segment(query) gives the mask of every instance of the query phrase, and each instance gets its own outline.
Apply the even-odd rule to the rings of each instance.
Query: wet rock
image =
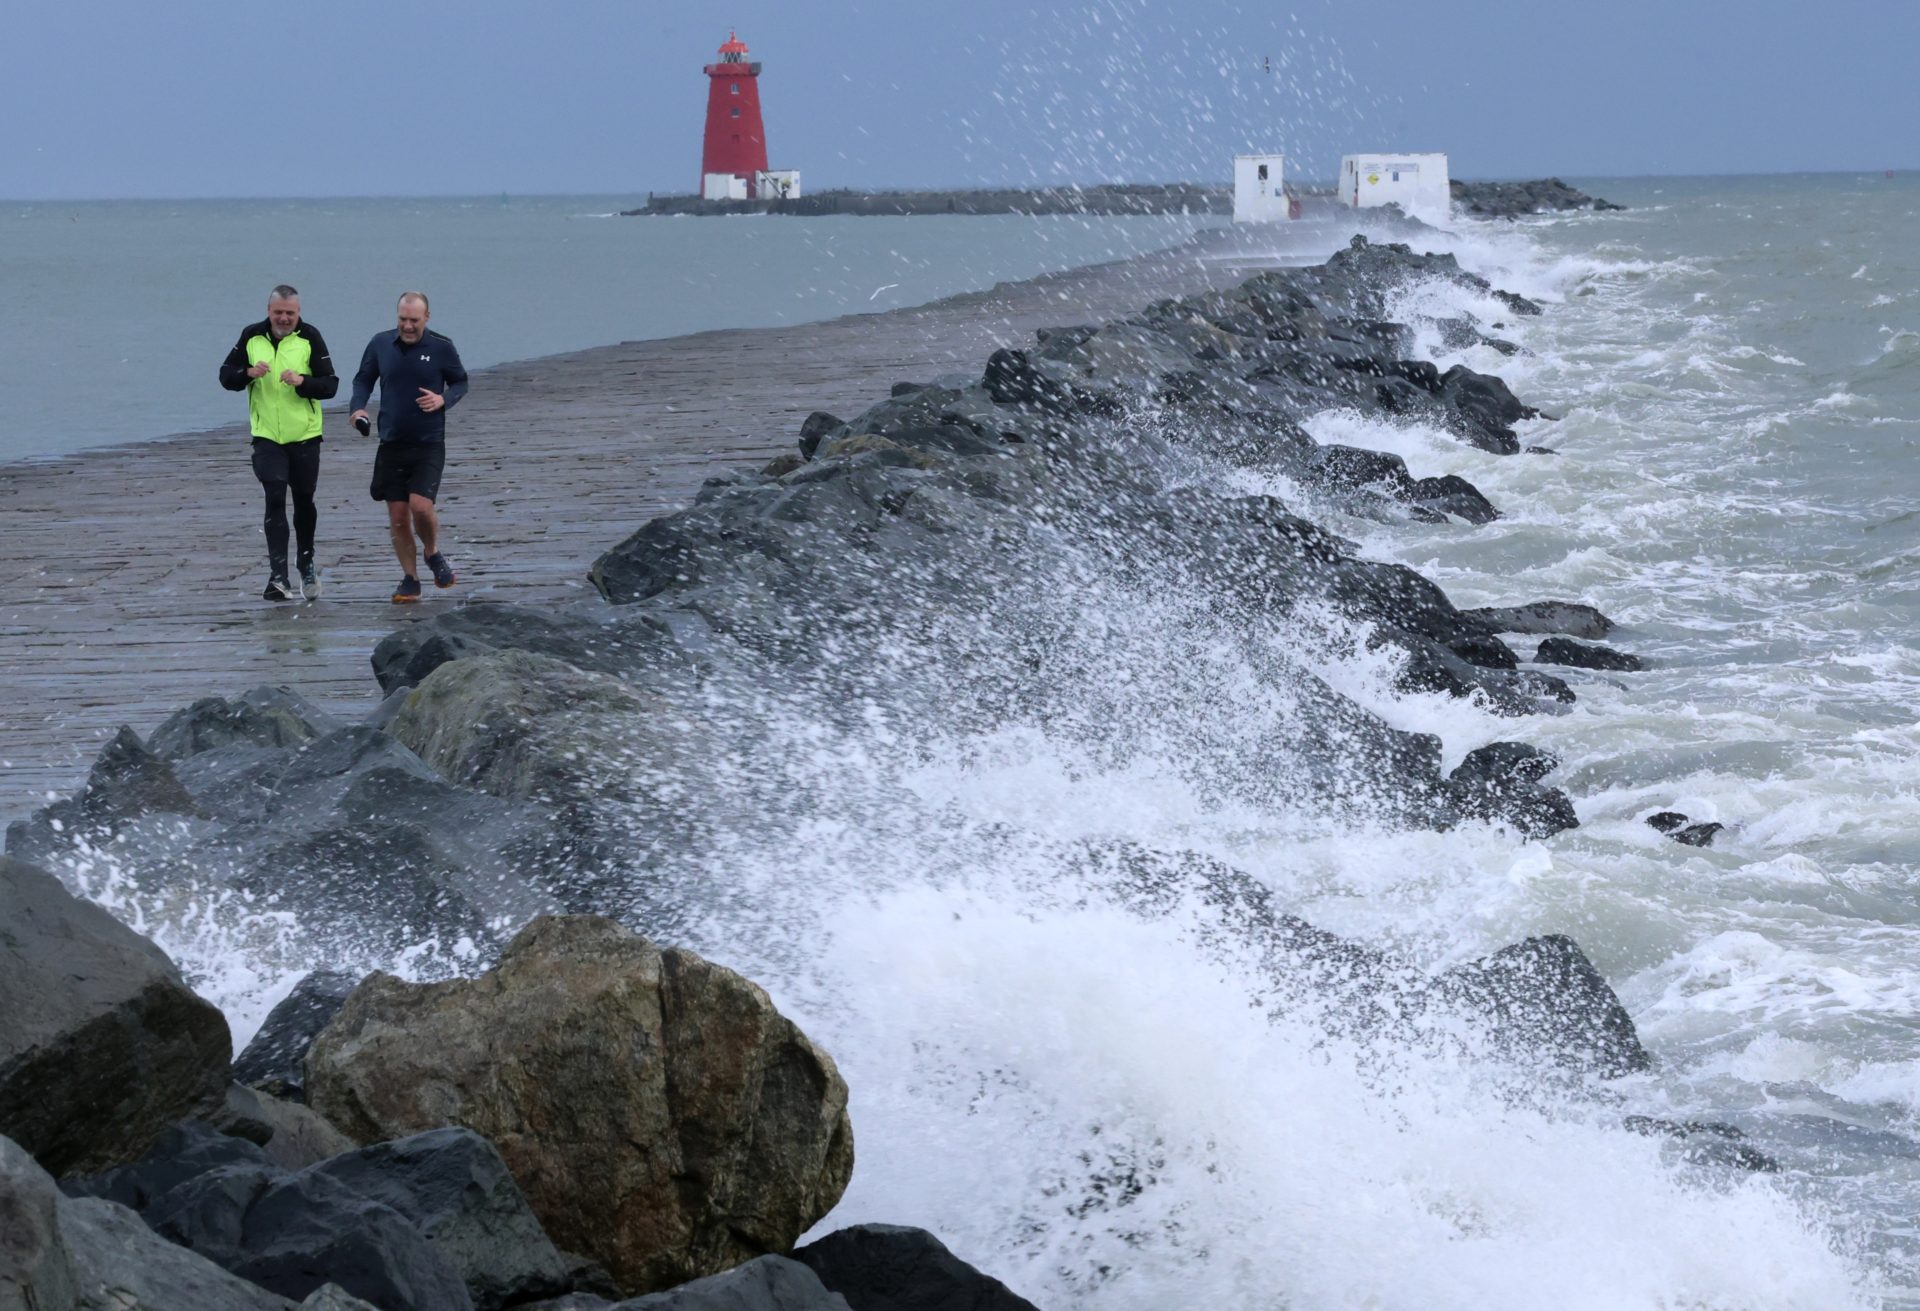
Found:
[[[1662,811],[1647,817],[1645,823],[1684,845],[1699,847],[1711,846],[1713,838],[1726,826],[1717,822],[1689,823],[1688,816],[1680,812]]]
[[[826,1289],[807,1266],[781,1256],[771,1255],[754,1259],[734,1269],[694,1281],[668,1291],[619,1303],[616,1311],[850,1311],[848,1301]]]
[[[8,826],[5,851],[15,858],[51,865],[70,844],[74,835],[107,833],[120,824],[149,816],[166,817],[174,827],[203,813],[200,806],[185,788],[170,763],[151,752],[132,729],[123,725],[96,758],[84,787],[72,797],[54,803],[25,820],[15,821]]]
[[[1207,951],[1222,943],[1236,961],[1250,959],[1272,982],[1279,1009],[1304,1010],[1331,1032],[1370,1045],[1400,1042],[1467,1055],[1485,1050],[1532,1067],[1610,1079],[1648,1067],[1649,1059],[1619,999],[1572,940],[1560,935],[1526,939],[1480,961],[1433,976],[1379,949],[1341,937],[1277,909],[1268,887],[1239,870],[1194,853],[1164,853],[1117,843],[1091,845],[1076,867],[1088,885],[1104,888],[1121,906],[1150,919],[1204,908],[1196,948]],[[1512,758],[1521,778],[1530,767],[1517,751]],[[1474,1044],[1460,1044],[1462,1031],[1479,1036]]]
[[[573,1288],[568,1264],[547,1237],[491,1142],[466,1129],[440,1129],[370,1146],[313,1166],[313,1171],[389,1207],[412,1223],[464,1282],[477,1311],[491,1311],[530,1300],[562,1294]]]
[[[1467,661],[1437,641],[1389,629],[1380,629],[1369,642],[1374,646],[1394,642],[1404,651],[1406,657],[1394,681],[1400,690],[1438,693],[1461,698],[1476,697],[1493,713],[1508,716],[1527,715],[1574,703],[1576,697],[1563,681],[1533,670],[1489,668]]]
[[[1639,671],[1645,667],[1640,657],[1604,646],[1581,643],[1569,638],[1553,637],[1541,642],[1535,656],[1535,662],[1609,671]]]
[[[92,1174],[67,1177],[60,1185],[69,1196],[100,1198],[144,1214],[161,1198],[188,1181],[212,1172],[230,1168],[258,1168],[272,1172],[272,1163],[260,1145],[222,1132],[206,1121],[188,1120],[168,1127],[139,1161]]]
[[[936,1236],[922,1229],[880,1224],[866,1224],[839,1230],[794,1252],[793,1259],[811,1268],[826,1288],[843,1297],[852,1311],[1035,1311],[1033,1305],[996,1280],[955,1257]]]
[[[798,443],[800,455],[807,460],[813,459],[821,442],[840,432],[846,426],[842,420],[827,412],[815,411],[804,420],[800,429]]]
[[[1612,621],[1594,607],[1577,603],[1557,601],[1540,601],[1517,607],[1469,609],[1461,612],[1492,631],[1534,634],[1566,634],[1576,638],[1595,640],[1607,636],[1615,626]]]
[[[1697,847],[1706,847],[1711,845],[1714,838],[1725,826],[1716,822],[1704,822],[1687,826],[1671,834],[1674,840],[1682,844]]]
[[[579,669],[546,656],[507,650],[444,665],[423,682],[389,728],[395,739],[413,748],[440,773],[462,786],[526,806],[562,831],[542,848],[541,863],[554,875],[605,864],[616,842],[634,855],[636,831],[663,845],[684,834],[688,820],[682,800],[714,767],[702,744],[714,741],[714,730],[692,698]],[[591,876],[585,872],[556,890],[571,901],[592,895]]]
[[[1409,490],[1405,499],[1416,505],[1442,512],[1476,525],[1491,523],[1500,517],[1498,511],[1477,488],[1465,479],[1455,475],[1419,479]]]
[[[378,973],[361,985],[309,1054],[309,1097],[315,1107],[352,1136],[369,1141],[450,1125],[467,1127],[495,1142],[547,1231],[561,1246],[599,1259],[628,1291],[661,1288],[735,1265],[762,1252],[783,1251],[836,1202],[852,1169],[852,1141],[844,1085],[835,1067],[750,982],[682,950],[660,949],[610,921],[593,917],[544,917],[517,935],[492,971],[476,979],[418,986]]]
[[[1338,488],[1356,488],[1379,483],[1396,495],[1403,497],[1411,493],[1415,484],[1401,456],[1340,445],[1327,445],[1316,448],[1312,468],[1323,484]]]
[[[60,1229],[59,1210],[61,1196],[52,1179],[20,1145],[0,1136],[0,1306],[12,1311],[74,1311],[79,1293],[79,1275]]]
[[[273,1130],[272,1135],[261,1147],[270,1164],[283,1171],[297,1171],[353,1150],[357,1145],[304,1104],[285,1101],[263,1094],[258,1094],[263,1117]]]
[[[1451,426],[1472,444],[1496,454],[1517,454],[1522,446],[1512,426],[1523,420],[1538,417],[1538,412],[1518,401],[1500,378],[1475,372],[1463,366],[1454,366],[1443,376],[1436,396]]]
[[[1472,632],[1450,639],[1443,643],[1445,648],[1469,663],[1485,668],[1514,670],[1518,668],[1518,661],[1511,650],[1496,637]]]
[[[1449,776],[1450,796],[1464,817],[1508,822],[1527,837],[1539,838],[1579,826],[1571,800],[1561,790],[1542,787],[1539,782],[1557,766],[1557,760],[1549,753],[1525,743],[1498,742],[1473,750]]]
[[[232,1041],[223,1015],[191,991],[166,953],[91,903],[76,899],[54,876],[10,858],[0,858],[0,1129],[55,1173],[86,1172],[137,1159],[174,1120],[221,1105],[227,1085]]]
[[[288,1100],[303,1101],[305,1055],[315,1036],[330,1022],[360,979],[357,975],[341,971],[317,970],[302,977],[288,994],[271,1010],[254,1037],[233,1064],[234,1080]]]
[[[305,1056],[314,1038],[332,1019],[359,981],[359,976],[341,971],[317,970],[301,978],[287,996],[271,1010],[254,1037],[233,1064],[233,1080],[295,1102],[304,1100]]]
[[[1677,1121],[1634,1114],[1625,1118],[1623,1125],[1631,1131],[1650,1137],[1668,1137],[1682,1144],[1682,1157],[1690,1164],[1718,1166],[1756,1173],[1778,1173],[1781,1169],[1779,1162],[1744,1142],[1745,1134],[1735,1127],[1717,1122]]]
[[[1616,1077],[1650,1068],[1651,1062],[1626,1011],[1610,987],[1573,940],[1558,934],[1526,939],[1483,960],[1445,972],[1435,982],[1440,995],[1493,1017],[1501,1043],[1572,1069]]]
[[[161,1200],[155,1212],[159,1232],[192,1236],[211,1259],[261,1287],[291,1299],[304,1298],[329,1282],[379,1307],[406,1307],[421,1311],[471,1311],[473,1304],[459,1275],[412,1223],[392,1208],[318,1172],[318,1167],[279,1178],[251,1197],[246,1196],[261,1177],[206,1175]],[[247,1198],[236,1217],[232,1209],[242,1196]]]
[[[1518,182],[1474,182],[1450,181],[1452,202],[1465,213],[1482,218],[1510,218],[1537,213],[1575,210],[1616,211],[1626,207],[1582,193],[1555,177]]]
[[[83,1311],[189,1308],[193,1311],[291,1311],[296,1304],[155,1233],[133,1212],[112,1202],[86,1198],[65,1200],[60,1207],[61,1227],[79,1273],[80,1294],[75,1306]]]
[[[335,1285],[330,1283],[316,1290],[299,1304],[300,1311],[381,1311],[369,1303],[354,1297]]]
[[[296,746],[342,727],[341,721],[324,713],[290,688],[260,685],[232,701],[219,697],[205,698],[170,716],[154,732],[146,745],[163,759],[178,761],[212,749],[240,744],[271,748]]]
[[[209,1122],[220,1132],[228,1136],[241,1138],[257,1145],[265,1145],[272,1137],[275,1130],[267,1115],[261,1093],[236,1082],[229,1084],[223,1104],[210,1118]]]
[[[371,657],[375,674],[384,691],[416,686],[436,668],[452,660],[508,649],[536,651],[592,672],[644,674],[656,668],[684,666],[691,661],[665,627],[638,616],[619,624],[570,612],[541,610],[507,603],[471,602],[439,612],[426,621],[407,624],[381,640]]]

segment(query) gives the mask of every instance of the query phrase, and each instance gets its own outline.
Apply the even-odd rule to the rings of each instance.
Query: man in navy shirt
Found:
[[[451,340],[427,329],[429,306],[426,294],[409,290],[397,300],[397,329],[375,335],[367,346],[354,381],[351,420],[363,434],[369,431],[367,406],[376,382],[380,386],[379,443],[370,489],[372,498],[387,503],[393,548],[405,574],[392,595],[394,603],[417,602],[422,594],[416,571],[415,534],[437,587],[446,589],[456,582],[455,572],[437,546],[439,526],[435,505],[444,464],[445,411],[467,393],[469,379]]]

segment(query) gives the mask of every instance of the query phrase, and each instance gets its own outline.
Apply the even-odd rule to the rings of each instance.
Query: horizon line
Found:
[[[694,195],[692,191],[633,190],[611,191],[497,191],[234,194],[67,195],[0,197],[0,205],[109,203],[135,201],[195,203],[204,202],[364,200],[449,200],[599,198],[663,195]],[[1833,169],[1749,171],[1719,173],[1661,172],[1608,174],[1574,172],[1452,177],[1453,182],[1522,182],[1557,176],[1595,182],[1667,179],[1719,179],[1779,177],[1886,176],[1920,171],[1920,166],[1882,166]],[[1126,186],[1213,186],[1230,191],[1231,181],[1183,180],[1144,182],[1048,182],[868,187],[832,186],[808,194],[849,191],[866,195],[907,192],[956,193],[995,191],[1029,191],[1075,187]],[[1320,178],[1302,174],[1301,183],[1336,182],[1335,176]]]

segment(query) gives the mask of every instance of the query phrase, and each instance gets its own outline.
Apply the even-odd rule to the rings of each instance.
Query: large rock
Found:
[[[348,1153],[314,1167],[314,1171],[386,1205],[410,1221],[463,1280],[478,1311],[490,1311],[537,1298],[563,1294],[573,1286],[567,1261],[548,1239],[494,1146],[478,1135],[465,1129],[440,1129]]]
[[[1626,207],[1581,192],[1556,178],[1514,182],[1467,182],[1456,180],[1450,182],[1451,198],[1454,204],[1475,217],[1509,219],[1523,215],[1571,210],[1616,211]]]
[[[97,906],[74,897],[52,875],[10,859],[0,857],[0,1132],[18,1142],[55,1174],[94,1170],[138,1158],[171,1123],[220,1106],[225,1096],[232,1041],[222,1013],[191,991],[166,953]]]
[[[1550,637],[1540,642],[1534,661],[1582,668],[1612,671],[1638,671],[1644,668],[1644,663],[1638,656],[1599,644],[1589,644],[1562,637]]]
[[[62,1197],[51,1178],[18,1144],[0,1136],[0,1311],[290,1311],[294,1304],[233,1275],[199,1255],[154,1233],[131,1209],[101,1199]]]
[[[1614,627],[1613,621],[1596,608],[1582,603],[1545,600],[1514,607],[1492,607],[1464,610],[1461,614],[1493,631],[1533,634],[1565,634],[1594,641],[1607,636]]]
[[[1558,761],[1550,754],[1526,743],[1498,742],[1473,750],[1449,776],[1449,793],[1465,817],[1508,822],[1527,837],[1542,838],[1579,825],[1571,800],[1561,791],[1540,786],[1540,781],[1557,767]]]
[[[155,1233],[134,1212],[111,1202],[86,1198],[66,1200],[61,1207],[62,1229],[80,1272],[81,1293],[76,1305],[82,1311],[242,1311],[290,1311],[296,1304]]]
[[[420,1311],[472,1311],[473,1303],[459,1274],[408,1218],[382,1202],[327,1175],[320,1166],[281,1177],[258,1167],[231,1167],[205,1174],[173,1190],[149,1208],[148,1218],[157,1232],[194,1249],[243,1278],[289,1298],[304,1298],[330,1282],[378,1306]]]
[[[330,1281],[379,1305],[497,1308],[566,1291],[575,1286],[570,1265],[548,1240],[494,1148],[477,1134],[452,1128],[362,1148],[345,1142],[342,1154],[290,1171],[267,1149],[190,1121],[169,1130],[141,1163],[66,1182],[67,1193],[119,1203],[139,1213],[158,1233],[235,1273],[295,1299]],[[283,1104],[284,1109],[311,1115],[307,1108]]]
[[[1517,1052],[1544,1057],[1565,1068],[1611,1078],[1644,1070],[1652,1063],[1623,1004],[1576,943],[1562,934],[1528,938],[1484,959],[1446,972],[1436,979],[1436,991],[1445,998],[1494,1017],[1499,1041]]]
[[[145,1214],[157,1201],[188,1181],[218,1170],[237,1168],[256,1168],[272,1171],[272,1163],[261,1145],[216,1130],[211,1124],[198,1121],[185,1121],[167,1128],[139,1161],[89,1175],[69,1177],[61,1185],[69,1195],[93,1197],[110,1201]]]
[[[584,671],[553,657],[514,649],[465,658],[439,667],[421,683],[392,722],[389,731],[450,780],[500,797],[545,803],[637,800],[637,792],[618,765],[634,759],[639,734],[649,731],[645,761],[654,769],[674,774],[675,744],[698,725],[692,711],[610,676]]]
[[[79,1282],[71,1253],[60,1231],[59,1208],[62,1198],[52,1179],[19,1144],[0,1136],[0,1309],[11,1311],[68,1311],[76,1305]]]
[[[494,1141],[548,1232],[562,1247],[594,1256],[629,1292],[664,1288],[787,1248],[837,1201],[852,1171],[853,1151],[845,1085],[831,1059],[775,1010],[758,986],[689,952],[658,947],[600,917],[541,917],[510,942],[494,970],[478,978],[418,985],[377,973],[363,983],[308,1054],[309,1103],[352,1136],[369,1142],[456,1124]]]
[[[264,747],[294,747],[342,727],[340,720],[328,715],[288,688],[262,685],[231,701],[220,697],[204,698],[173,714],[156,729],[146,743],[153,753],[168,760],[181,760],[208,750],[240,744]]]
[[[233,1063],[232,1077],[236,1082],[294,1101],[304,1100],[305,1056],[314,1038],[332,1020],[360,979],[357,975],[339,971],[323,970],[310,972],[272,1009],[251,1041]]]
[[[737,1268],[674,1288],[670,1291],[620,1302],[612,1311],[850,1311],[848,1301],[827,1289],[806,1265],[771,1254],[746,1263]]]
[[[5,849],[13,857],[49,865],[80,836],[102,845],[115,826],[149,816],[162,816],[170,830],[204,813],[170,763],[154,753],[131,728],[123,725],[97,756],[84,787],[73,796],[55,802],[28,818],[8,824]]]
[[[1033,1305],[996,1280],[954,1256],[936,1236],[922,1229],[882,1224],[867,1224],[839,1230],[794,1252],[794,1259],[811,1268],[825,1287],[845,1298],[852,1311],[1035,1311]]]

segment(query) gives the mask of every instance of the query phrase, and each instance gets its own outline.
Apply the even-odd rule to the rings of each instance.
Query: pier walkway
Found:
[[[801,420],[815,408],[849,417],[885,395],[891,382],[979,369],[995,347],[1028,344],[1036,327],[1120,317],[1160,297],[1237,283],[1249,270],[1229,233],[1204,233],[1194,245],[1129,261],[1042,277],[905,310],[777,329],[731,330],[611,346],[484,369],[450,420],[442,541],[461,583],[410,608],[388,600],[397,571],[387,543],[384,509],[367,498],[372,447],[330,409],[320,488],[318,554],[324,595],[310,604],[265,603],[259,496],[242,425],[39,463],[0,465],[0,824],[80,785],[99,746],[123,723],[147,734],[172,711],[206,695],[234,695],[260,683],[287,684],[331,712],[358,717],[379,701],[368,654],[393,628],[473,599],[543,603],[585,591],[589,562],[649,518],[687,503],[704,478],[792,450]],[[1302,230],[1289,243],[1328,246]]]

